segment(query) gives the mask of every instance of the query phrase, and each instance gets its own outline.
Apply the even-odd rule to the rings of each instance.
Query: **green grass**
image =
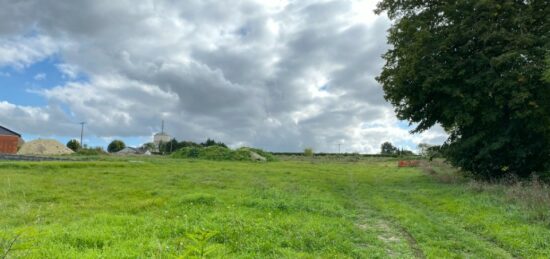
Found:
[[[372,159],[349,162],[282,161],[266,163],[208,161],[151,158],[143,161],[122,160],[106,161],[25,163],[21,162],[0,162],[0,250],[14,237],[20,235],[9,255],[15,257],[45,258],[166,258],[195,256],[237,258],[384,258],[388,257],[469,258],[550,257],[550,230],[548,225],[529,217],[524,208],[493,192],[472,190],[467,183],[443,183],[415,168],[397,168],[395,162]]]

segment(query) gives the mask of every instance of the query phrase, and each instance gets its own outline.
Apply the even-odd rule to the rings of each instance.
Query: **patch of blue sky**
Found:
[[[403,140],[399,140],[394,143],[392,143],[394,146],[400,149],[415,151],[417,150],[417,144],[416,144],[410,140],[406,139],[401,139]]]
[[[45,59],[23,68],[16,68],[8,66],[0,67],[0,101],[7,101],[16,105],[33,106],[42,106],[47,105],[47,100],[38,93],[42,90],[51,88],[65,84],[68,80],[75,81],[87,81],[88,79],[83,75],[73,79],[69,78],[58,69],[57,65],[63,62],[56,54]]]
[[[408,121],[400,120],[402,121],[398,121],[397,126],[403,129],[407,129],[411,130],[414,129],[414,125],[410,126]]]

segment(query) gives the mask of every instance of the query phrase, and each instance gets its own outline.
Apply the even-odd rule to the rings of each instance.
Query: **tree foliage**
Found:
[[[110,153],[114,153],[119,151],[125,148],[126,146],[124,142],[120,140],[113,140],[108,146],[108,152]]]
[[[144,143],[140,148],[144,151],[148,151],[152,152],[156,150],[156,145],[152,142],[146,142],[148,143]]]
[[[398,150],[398,148],[394,146],[393,145],[392,143],[388,142],[383,142],[385,143],[381,144],[381,154],[384,155],[392,155],[397,154]]]
[[[214,146],[218,146],[227,148],[227,147],[224,143],[220,142],[216,142],[215,140],[209,138],[204,142],[200,144],[200,145],[204,147]]]
[[[168,142],[164,142],[159,145],[159,152],[165,154],[170,154],[180,149],[188,147],[204,147],[217,146],[227,148],[227,146],[222,142],[216,142],[215,140],[211,139],[208,138],[206,141],[199,144],[191,141],[184,141],[178,142],[174,137],[172,140]]]
[[[398,117],[418,125],[413,132],[423,132],[438,123],[451,135],[441,149],[450,162],[482,178],[501,177],[509,173],[525,177],[532,173],[547,170],[550,153],[550,85],[543,80],[543,72],[547,67],[544,60],[550,41],[549,3],[545,0],[514,1],[510,0],[469,0],[443,1],[383,0],[378,4],[377,13],[385,12],[394,22],[389,31],[388,43],[393,47],[383,55],[386,63],[381,74],[377,79],[383,86],[386,99],[394,105]]]
[[[81,150],[81,146],[78,140],[72,139],[73,140],[69,140],[66,145],[67,147],[75,152],[77,152],[80,148]]]
[[[304,151],[304,156],[311,157],[315,156],[314,155],[314,152],[312,148],[305,148]]]

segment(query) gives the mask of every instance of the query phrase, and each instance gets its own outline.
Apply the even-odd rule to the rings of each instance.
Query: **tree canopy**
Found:
[[[75,152],[76,152],[81,149],[81,146],[78,140],[72,139],[73,140],[69,140],[66,145],[67,147]]]
[[[383,142],[385,143],[381,144],[381,154],[384,155],[393,155],[397,153],[398,152],[398,148],[394,146],[389,142]]]
[[[378,4],[377,13],[385,12],[394,23],[389,30],[388,42],[391,47],[383,56],[386,62],[381,75],[376,79],[384,86],[385,98],[393,104],[398,117],[417,125],[413,132],[423,132],[438,123],[451,135],[441,149],[451,163],[484,178],[498,178],[510,173],[526,177],[533,173],[548,170],[550,153],[550,87],[543,74],[548,68],[544,60],[550,45],[550,4],[545,0],[514,1],[510,0],[464,0],[450,1],[428,0],[424,1],[402,0],[383,0]]]
[[[216,142],[215,140],[209,138],[204,142],[199,145],[206,147],[211,146],[219,146],[227,148],[227,147],[224,143],[220,142]]]
[[[126,146],[124,142],[120,140],[113,140],[108,146],[108,152],[110,153],[114,153],[119,151],[125,148]]]

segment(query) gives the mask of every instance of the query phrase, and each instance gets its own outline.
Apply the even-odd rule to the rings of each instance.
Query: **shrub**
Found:
[[[247,161],[251,160],[251,156],[250,151],[248,148],[240,148],[232,152],[232,159],[230,160],[239,161]]]
[[[177,158],[194,158],[210,160],[217,160],[240,161],[251,161],[251,152],[254,152],[266,158],[267,161],[274,161],[275,157],[269,153],[259,149],[244,147],[234,150],[220,146],[209,146],[207,147],[185,147],[178,150],[173,153],[170,157]]]
[[[75,154],[80,155],[84,155],[88,156],[95,155],[103,155],[108,154],[100,147],[96,147],[94,148],[82,148],[78,150]]]
[[[119,151],[125,148],[126,147],[124,142],[120,140],[114,140],[108,145],[108,149],[107,149],[109,153],[114,153]]]
[[[312,148],[305,148],[304,151],[304,155],[308,157],[312,157],[314,154],[314,153]]]
[[[232,151],[231,149],[219,146],[209,146],[202,149],[201,150],[199,157],[204,159],[211,160],[231,160],[232,156]]]
[[[172,153],[171,157],[178,158],[199,158],[200,152],[200,148],[198,147],[186,147],[179,149],[173,153]]]
[[[68,141],[66,145],[68,148],[76,152],[77,151],[82,148],[81,147],[80,143],[77,140],[73,139],[69,141]]]

